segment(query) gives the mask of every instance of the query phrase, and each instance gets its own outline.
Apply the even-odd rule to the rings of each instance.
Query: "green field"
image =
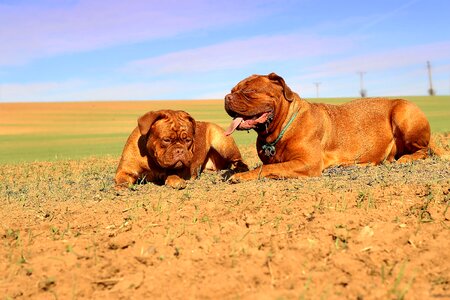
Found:
[[[38,161],[53,161],[63,159],[75,159],[85,157],[110,155],[118,157],[129,134],[136,125],[136,119],[144,113],[151,110],[166,109],[179,109],[188,111],[195,119],[215,122],[225,128],[231,120],[223,108],[223,100],[209,100],[207,101],[146,101],[110,102],[54,103],[16,103],[0,104],[0,163],[8,163]],[[450,131],[450,96],[414,97],[404,97],[416,103],[425,113],[429,119],[433,132],[445,132]],[[237,132],[233,135],[239,145],[243,146],[255,143],[256,136],[254,132]],[[351,100],[351,98],[321,98],[308,100],[315,102],[340,103]]]

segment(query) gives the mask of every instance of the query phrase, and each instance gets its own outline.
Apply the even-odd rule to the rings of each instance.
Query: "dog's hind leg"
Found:
[[[425,115],[415,104],[408,102],[399,100],[399,103],[393,108],[392,115],[392,121],[393,133],[396,145],[396,153],[395,158],[401,163],[419,159],[425,159],[429,154],[429,146],[431,133],[429,123]]]

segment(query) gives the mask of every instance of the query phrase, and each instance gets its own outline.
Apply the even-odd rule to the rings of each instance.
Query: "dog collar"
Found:
[[[288,128],[294,120],[299,111],[298,109],[291,117],[285,127],[283,128],[282,129],[279,135],[276,139],[276,140],[271,143],[267,143],[262,145],[262,149],[264,152],[265,156],[269,157],[273,157],[276,153],[276,149],[275,147],[279,140],[281,139]]]

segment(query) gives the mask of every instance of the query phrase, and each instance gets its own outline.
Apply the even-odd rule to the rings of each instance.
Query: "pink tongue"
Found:
[[[231,135],[243,120],[243,118],[242,117],[238,117],[234,119],[228,128],[225,132],[226,137],[227,136]]]

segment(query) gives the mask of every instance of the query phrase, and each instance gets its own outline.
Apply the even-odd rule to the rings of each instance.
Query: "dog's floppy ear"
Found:
[[[277,81],[282,87],[284,96],[287,101],[292,102],[294,99],[294,95],[290,88],[287,86],[283,78],[275,73],[271,73],[267,76],[270,80]]]
[[[188,114],[188,117],[193,126],[193,131],[195,135],[196,127],[196,122],[193,117]]]
[[[138,118],[138,125],[140,133],[145,136],[149,131],[152,125],[158,120],[166,117],[168,115],[162,111],[151,111]]]

